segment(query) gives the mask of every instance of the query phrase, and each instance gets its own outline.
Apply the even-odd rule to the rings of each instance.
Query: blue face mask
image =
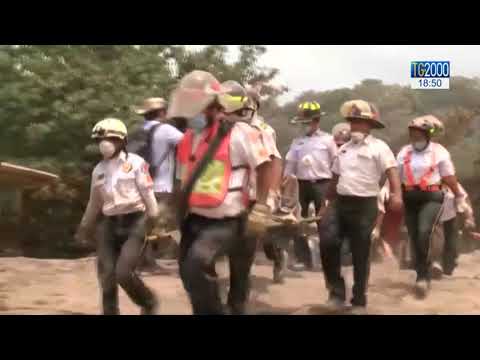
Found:
[[[196,132],[198,133],[202,131],[207,125],[207,120],[205,114],[202,113],[193,118],[189,121],[188,126]]]

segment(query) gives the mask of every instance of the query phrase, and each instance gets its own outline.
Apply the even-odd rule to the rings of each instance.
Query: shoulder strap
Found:
[[[404,158],[404,167],[405,173],[407,180],[407,185],[409,186],[413,186],[415,185],[415,181],[411,167],[411,160],[413,152],[413,150],[409,148],[408,150],[407,148],[406,154]]]

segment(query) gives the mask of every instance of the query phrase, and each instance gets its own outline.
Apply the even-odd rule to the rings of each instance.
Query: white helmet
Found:
[[[408,126],[409,129],[412,128],[421,130],[426,132],[430,136],[438,135],[444,131],[444,125],[439,119],[432,115],[425,115],[416,118],[411,121]]]
[[[183,77],[180,81],[177,87],[173,92],[171,96],[169,110],[168,108],[167,118],[184,118],[191,119],[203,111],[221,95],[227,92],[217,79],[211,73],[203,71],[195,70]]]
[[[124,123],[120,120],[113,118],[107,118],[97,123],[93,128],[91,137],[94,139],[101,139],[111,137],[120,138],[118,139],[125,140],[128,134],[127,129]]]

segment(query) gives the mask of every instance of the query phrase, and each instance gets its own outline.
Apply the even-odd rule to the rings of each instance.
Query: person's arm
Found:
[[[328,202],[332,202],[336,198],[337,194],[337,187],[339,180],[339,175],[335,173],[333,173],[333,176],[329,184],[326,195],[326,199]]]
[[[96,179],[96,175],[95,172],[92,176],[92,179],[90,187],[90,194],[88,203],[85,211],[83,215],[76,234],[75,236],[76,240],[82,242],[86,240],[85,237],[92,233],[97,219],[101,211],[103,205],[103,201],[98,191],[98,188],[93,184]]]
[[[145,161],[136,172],[136,183],[145,205],[146,213],[149,218],[156,218],[159,214],[159,210],[157,202],[155,196],[153,188],[153,181],[149,173],[149,166]]]
[[[296,176],[297,158],[296,150],[293,144],[292,144],[290,148],[285,157],[285,166],[283,174],[283,178],[285,178],[288,176]]]
[[[383,143],[380,149],[379,157],[380,161],[380,166],[382,170],[386,175],[389,182],[390,189],[389,202],[389,206],[390,210],[395,211],[401,211],[403,207],[402,193],[401,184],[400,178],[397,166],[397,161],[393,153],[387,144]]]
[[[257,177],[256,181],[257,187],[256,191],[257,191],[256,199],[257,203],[262,204],[266,204],[270,188],[272,187],[273,180],[271,162],[264,162],[256,168]]]

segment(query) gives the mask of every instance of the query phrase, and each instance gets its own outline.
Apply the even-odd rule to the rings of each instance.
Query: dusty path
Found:
[[[99,296],[93,258],[77,260],[38,260],[23,258],[0,258],[0,314],[99,314],[98,302]],[[460,257],[460,266],[453,277],[434,282],[430,297],[426,300],[416,300],[411,293],[411,285],[414,279],[414,273],[410,271],[400,271],[393,263],[373,264],[369,291],[370,313],[377,314],[480,314],[480,251]],[[320,306],[326,299],[322,272],[291,273],[283,285],[274,285],[271,281],[271,266],[259,258],[253,270],[253,289],[250,310],[251,314],[322,314],[326,312]],[[163,262],[167,266],[173,266],[173,275],[145,277],[146,282],[156,290],[162,299],[161,314],[190,314],[190,308],[183,287],[172,262]],[[122,314],[137,314],[138,310],[129,300],[124,293],[120,292]],[[347,280],[351,285],[351,268],[346,268]],[[225,274],[225,264],[220,264],[218,273]],[[224,287],[227,282],[223,277],[221,281]]]

